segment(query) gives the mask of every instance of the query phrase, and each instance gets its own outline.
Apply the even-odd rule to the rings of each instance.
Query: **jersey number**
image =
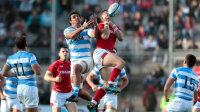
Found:
[[[193,83],[194,79],[192,77],[190,80],[190,85],[192,85],[192,87],[190,86],[189,88],[192,92],[194,89],[195,84]],[[183,76],[185,77],[185,85],[181,88],[186,88],[187,90],[187,83],[188,77],[187,76]]]
[[[18,63],[20,64],[22,68],[22,73],[24,74],[20,75],[18,69],[18,64],[17,63],[13,64],[16,66],[17,75],[20,76],[26,76],[26,75],[23,68],[23,64],[22,63]]]

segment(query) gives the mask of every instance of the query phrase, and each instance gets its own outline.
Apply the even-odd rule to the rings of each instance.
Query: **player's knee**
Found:
[[[76,74],[81,72],[81,65],[77,64],[73,66],[75,67],[72,69],[74,69],[74,73],[76,73],[73,75],[78,75]]]
[[[126,64],[124,60],[120,60],[117,66],[119,68],[123,69],[125,65]]]

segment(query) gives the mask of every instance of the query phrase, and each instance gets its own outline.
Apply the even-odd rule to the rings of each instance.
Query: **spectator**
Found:
[[[6,38],[8,39],[7,44],[8,47],[14,47],[15,46],[15,42],[16,36],[14,32],[11,32],[9,36]]]
[[[92,13],[90,9],[90,8],[89,4],[84,4],[84,6],[82,12],[81,12],[84,19],[85,21],[85,19],[89,20]]]
[[[32,33],[36,33],[34,34],[38,33],[38,32],[40,28],[39,20],[39,16],[38,16],[36,11],[34,11],[33,10],[32,15],[29,16],[27,21],[28,31]]]
[[[165,72],[164,71],[160,66],[156,66],[154,71],[152,72],[154,73],[152,73],[155,78],[156,82],[156,87],[160,89],[162,91],[166,82]]]
[[[123,19],[123,23],[125,31],[130,31],[131,30],[133,25],[132,26],[132,21],[128,12],[126,10],[124,13]]]
[[[152,2],[152,0],[139,0],[138,4],[139,2],[139,4],[140,11],[148,11],[146,12],[150,13],[153,7]]]
[[[131,102],[130,100],[131,99],[127,97],[125,98],[124,99],[121,105],[121,112],[133,112],[134,111],[134,107]]]
[[[10,32],[11,31],[12,32],[18,33],[20,35],[26,33],[27,27],[26,28],[26,23],[22,20],[21,19],[17,19],[11,26]]]
[[[149,21],[149,23],[146,27],[146,29],[147,35],[151,35],[156,36],[157,29],[154,22],[153,21]]]
[[[142,43],[143,43],[144,39],[146,39],[147,34],[143,26],[140,26],[138,30],[136,32],[135,38],[139,39],[139,42]]]
[[[6,30],[9,30],[10,27],[14,22],[16,18],[15,10],[13,4],[12,5],[12,0],[7,0],[5,1],[4,10],[5,14],[5,18],[6,22],[5,20],[6,24]]]
[[[0,23],[0,35],[3,35],[4,37],[8,35],[7,34],[6,31],[4,27],[4,23]]]
[[[32,3],[33,5],[33,0],[25,0],[21,1],[19,9],[19,14],[21,18],[25,21],[27,21],[28,16],[30,15],[32,10],[33,10]]]
[[[133,17],[133,27],[134,31],[137,31],[140,25],[141,27],[142,24],[142,17],[141,12],[137,11]]]
[[[191,50],[198,49],[198,47],[195,43],[194,40],[191,39],[189,42],[189,44],[188,49]]]
[[[144,44],[143,47],[145,51],[151,51],[155,50],[156,46],[157,46],[157,42],[152,35],[150,35],[147,37],[149,38],[144,40]]]
[[[168,49],[168,40],[166,36],[161,32],[159,35],[158,40],[157,38],[158,43],[158,47],[160,47],[157,49],[164,49],[164,50]]]
[[[158,21],[159,26],[162,25],[163,25],[168,28],[168,19],[165,18],[167,18],[166,14],[162,11],[161,13],[160,11],[160,14],[158,18],[159,18],[159,23]]]
[[[189,8],[190,8],[189,16],[193,19],[195,19],[195,12],[198,8],[198,4],[197,0],[192,0],[192,2]]]
[[[0,35],[0,47],[3,48],[7,46],[7,39],[4,35]]]
[[[159,26],[159,19],[154,11],[151,11],[150,16],[148,20],[150,21],[148,22],[153,21],[156,27],[158,28]],[[165,19],[166,19],[166,18],[165,17]]]
[[[49,9],[46,8],[42,14],[41,13],[40,21],[40,25],[43,27],[50,28],[52,21],[52,14]]]
[[[35,11],[39,14],[41,14],[43,11],[45,7],[45,1],[41,0],[35,0],[32,5],[34,6],[32,6],[34,10]]]
[[[149,85],[147,90],[144,94],[143,92],[142,99],[142,101],[143,105],[145,108],[147,112],[151,111],[155,111],[156,109],[157,103],[157,99],[155,94],[154,89],[152,85]]]
[[[64,11],[67,10],[65,11],[70,11],[72,8],[72,1],[70,0],[59,0],[61,5],[62,10]],[[76,1],[77,1],[78,0],[76,0]]]
[[[122,46],[122,50],[125,51],[130,51],[130,43],[124,41]]]
[[[146,91],[148,87],[150,85],[152,85],[154,88],[155,86],[155,79],[152,75],[151,73],[148,73],[143,80],[143,84],[142,82],[143,86],[143,87]]]
[[[47,103],[46,96],[46,91],[43,79],[40,77],[39,77],[37,81],[38,92],[39,96],[39,103],[42,104],[46,104]]]
[[[50,43],[50,37],[48,33],[46,28],[43,28],[39,35],[37,41],[36,39],[37,43],[38,44],[34,44],[38,47],[49,47]]]
[[[101,7],[98,3],[94,8],[94,14],[98,15],[101,11]]]
[[[182,30],[184,26],[184,25],[182,21],[179,16],[176,15],[174,18],[174,36],[178,39],[180,39],[182,36]]]
[[[184,36],[185,40],[188,33],[191,39],[192,38],[194,37],[195,27],[195,22],[192,20],[191,20],[189,16],[186,16],[186,18],[184,24],[184,29],[182,30],[183,38]]]

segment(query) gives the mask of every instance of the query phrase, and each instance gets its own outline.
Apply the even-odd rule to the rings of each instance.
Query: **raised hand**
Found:
[[[88,29],[89,28],[94,24],[94,20],[92,19],[91,19],[87,22],[86,18],[85,21],[83,25],[84,29]]]
[[[58,77],[60,76],[60,74],[55,78],[55,82],[56,82],[58,83],[62,81],[62,77]]]
[[[97,25],[98,24],[97,19],[97,15],[95,13],[92,18],[94,22],[94,25]]]

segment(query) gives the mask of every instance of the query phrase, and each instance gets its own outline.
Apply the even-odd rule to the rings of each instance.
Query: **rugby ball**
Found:
[[[110,7],[109,5],[108,12],[108,16],[113,17],[118,15],[120,11],[120,5],[117,3],[113,3]]]

